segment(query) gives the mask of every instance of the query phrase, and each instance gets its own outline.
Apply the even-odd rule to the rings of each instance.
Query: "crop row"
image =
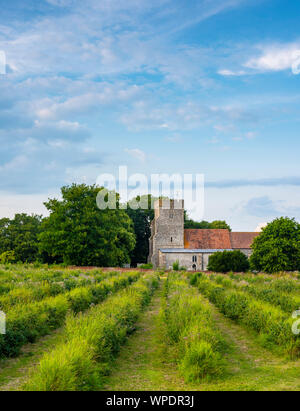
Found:
[[[198,382],[205,377],[220,374],[223,369],[223,362],[221,353],[224,348],[224,342],[216,328],[213,320],[210,306],[201,297],[195,288],[188,285],[187,281],[175,274],[170,275],[165,285],[165,297],[162,308],[161,317],[166,328],[167,337],[170,344],[177,346],[178,358],[178,366],[186,382]]]
[[[300,353],[300,338],[292,332],[293,319],[287,317],[286,313],[270,304],[256,299],[250,295],[242,291],[228,288],[202,277],[197,280],[197,288],[214,304],[215,304],[224,315],[254,331],[260,334],[261,341],[267,346],[278,346],[284,349],[292,357],[298,357]]]
[[[25,285],[15,287],[10,291],[3,295],[0,295],[0,310],[7,312],[14,306],[18,304],[26,304],[42,300],[48,297],[54,297],[60,294],[63,294],[76,288],[80,287],[84,287],[99,283],[103,280],[118,274],[117,272],[110,272],[99,274],[92,278],[68,278],[61,282],[51,282],[45,281],[41,283],[31,284],[26,283]]]
[[[242,282],[236,282],[223,275],[219,275],[217,276],[211,276],[210,279],[227,288],[233,288],[247,293],[258,299],[279,307],[286,313],[291,315],[292,313],[300,308],[300,296],[297,292],[297,288],[295,285],[293,280],[288,280],[284,279],[280,280],[275,280],[264,284],[256,285],[249,284]]]
[[[22,346],[28,342],[33,342],[39,337],[49,333],[63,324],[69,310],[76,314],[85,310],[93,304],[97,304],[105,299],[109,294],[117,291],[125,287],[138,279],[139,274],[135,273],[129,273],[127,274],[122,274],[116,277],[112,277],[101,282],[90,286],[76,288],[64,294],[53,297],[46,298],[40,302],[35,302],[27,304],[19,304],[14,307],[7,313],[6,322],[6,334],[0,336],[0,358],[10,357],[18,355]]]
[[[151,275],[140,279],[137,283],[106,300],[103,304],[94,307],[84,314],[77,316],[70,315],[67,319],[64,338],[64,342],[45,355],[27,383],[25,389],[36,391],[61,391],[94,390],[102,388],[103,376],[107,374],[113,360],[126,338],[134,329],[134,325],[142,309],[150,300],[151,294],[158,284],[158,280],[155,275]]]

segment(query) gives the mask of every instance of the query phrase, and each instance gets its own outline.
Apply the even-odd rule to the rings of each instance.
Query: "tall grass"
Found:
[[[25,390],[42,391],[84,391],[100,389],[103,383],[103,376],[108,373],[115,357],[126,338],[134,329],[134,325],[143,307],[149,303],[153,291],[158,285],[158,278],[153,274],[141,279],[133,285],[106,300],[103,304],[91,308],[87,313],[76,316],[68,315],[64,337],[64,342],[57,347],[51,352],[44,355],[38,366],[25,386]]]
[[[117,291],[125,287],[138,279],[139,273],[125,273],[118,276],[109,278],[99,283],[84,287],[78,287],[64,294],[53,297],[46,298],[39,302],[35,302],[27,304],[18,304],[10,309],[7,314],[6,321],[6,335],[0,335],[0,358],[12,357],[18,355],[22,346],[29,342],[33,342],[39,337],[49,333],[63,324],[68,312],[78,313],[86,310],[92,305],[103,301],[108,295]]]
[[[293,319],[288,317],[286,313],[279,308],[265,302],[258,300],[245,292],[228,288],[226,289],[223,285],[217,284],[204,278],[200,278],[197,283],[198,288],[202,293],[208,297],[211,302],[215,304],[224,315],[258,333],[263,344],[269,348],[280,347],[292,357],[298,357],[300,354],[300,338],[292,333],[292,327]]]
[[[200,382],[203,378],[215,376],[221,374],[223,369],[223,362],[221,353],[224,348],[224,342],[216,328],[212,318],[211,309],[195,289],[188,285],[187,281],[178,275],[174,274],[169,276],[165,286],[164,295],[164,299],[161,313],[161,317],[166,327],[167,335],[169,343],[176,346],[178,351],[178,367],[186,382]]]

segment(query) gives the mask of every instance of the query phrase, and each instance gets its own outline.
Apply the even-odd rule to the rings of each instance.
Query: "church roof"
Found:
[[[231,232],[230,234],[231,244],[233,249],[246,249],[251,248],[251,245],[256,237],[261,233],[257,232]]]
[[[254,239],[260,233],[254,233],[236,232],[234,233],[230,232],[226,229],[184,229],[184,245],[185,249],[211,249],[215,250],[234,249],[250,249],[252,243]]]

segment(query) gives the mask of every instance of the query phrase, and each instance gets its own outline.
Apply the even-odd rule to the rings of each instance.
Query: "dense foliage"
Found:
[[[283,271],[300,271],[300,224],[293,219],[280,217],[265,227],[262,232],[254,241],[252,246],[253,252],[250,260],[252,268],[256,270],[271,273]]]
[[[118,208],[100,210],[97,206],[96,201],[97,195],[101,189],[95,186],[79,185],[74,184],[70,186],[61,188],[62,200],[51,199],[45,204],[51,215],[43,221],[41,233],[39,237],[40,242],[39,246],[42,253],[47,254],[54,260],[68,264],[82,266],[120,266],[130,262],[130,254],[135,245],[135,237],[131,220],[125,211]]]
[[[184,217],[184,228],[187,229],[227,229],[231,232],[231,227],[225,222],[227,221],[216,220],[212,222],[205,221],[205,220],[198,222],[188,217],[188,216],[185,210]]]
[[[208,270],[218,272],[222,272],[224,273],[232,271],[235,272],[246,272],[249,268],[249,261],[246,255],[238,250],[233,251],[229,251],[217,252],[211,255],[209,258]]]
[[[152,205],[155,199],[150,195],[146,196],[138,197],[135,199],[138,201],[145,201],[145,207],[136,209],[132,208],[132,201],[129,201],[127,205],[127,213],[133,222],[134,230],[136,238],[136,243],[134,248],[130,254],[131,262],[132,266],[136,266],[139,263],[146,263],[149,253],[149,239],[151,235],[151,231],[150,226],[152,221],[154,217],[154,211]]]
[[[38,235],[41,229],[42,217],[37,215],[30,216],[26,214],[16,214],[13,219],[6,218],[0,219],[0,259],[2,263],[21,262],[33,262],[37,260],[39,255],[38,251]]]

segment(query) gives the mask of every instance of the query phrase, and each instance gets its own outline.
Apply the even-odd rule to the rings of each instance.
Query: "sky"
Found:
[[[205,182],[204,214],[191,217],[208,220],[225,219],[235,231],[254,231],[258,225],[282,215],[300,219],[299,123],[300,119],[300,2],[295,0],[119,0],[11,0],[2,4],[0,18],[0,56],[5,55],[6,65],[0,76],[0,217],[10,217],[19,212],[47,214],[43,202],[50,198],[59,196],[60,187],[76,182],[94,184],[101,173],[117,174],[119,165],[127,165],[129,174],[142,173],[149,177],[152,173],[204,174]]]

